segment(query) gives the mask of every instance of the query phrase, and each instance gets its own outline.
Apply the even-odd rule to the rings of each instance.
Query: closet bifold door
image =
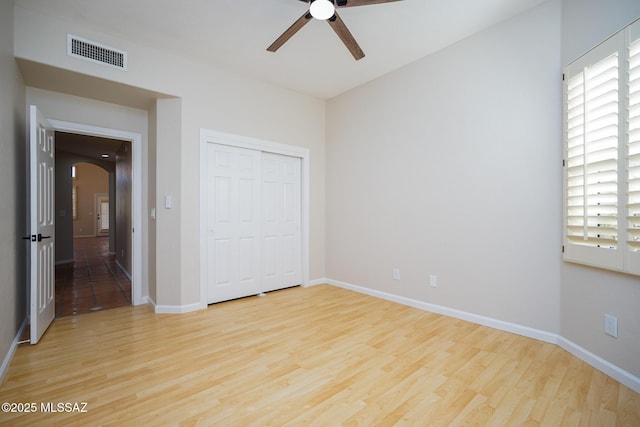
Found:
[[[206,212],[207,230],[206,257],[208,304],[219,302],[293,286],[301,284],[301,158],[218,144],[209,143],[207,147]]]
[[[262,153],[262,200],[263,265],[262,272],[261,291],[266,292],[293,286],[301,284],[301,159],[293,157],[269,153]]]
[[[206,192],[207,214],[207,253],[206,257],[208,298],[208,304],[257,294],[259,290],[261,257],[261,196],[261,152],[252,150],[216,144],[207,144],[207,187]]]

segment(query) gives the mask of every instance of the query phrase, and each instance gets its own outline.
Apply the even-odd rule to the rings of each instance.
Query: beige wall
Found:
[[[560,4],[552,1],[329,101],[327,112],[327,274],[331,279],[544,331],[555,333],[560,331],[560,252],[561,179]],[[392,268],[399,267],[401,280],[392,280]],[[437,275],[437,287],[429,287],[430,274]]]
[[[25,320],[27,303],[26,296],[26,251],[29,244],[20,238],[29,234],[26,221],[26,159],[25,87],[12,55],[13,49],[13,3],[8,0],[0,0],[0,198],[2,202],[0,206],[0,381],[1,381],[12,344],[20,327]]]
[[[185,251],[180,242],[181,237],[180,220],[182,212],[181,205],[181,181],[179,177],[182,169],[180,140],[181,130],[182,103],[180,99],[163,99],[157,101],[155,108],[156,118],[156,173],[155,177],[156,193],[156,266],[156,302],[160,305],[178,305],[189,304],[183,297],[183,292],[188,292],[189,286],[180,286],[183,266],[181,256]],[[171,196],[173,205],[172,209],[165,209],[164,204],[166,196]],[[198,300],[190,300],[191,304]]]
[[[148,167],[148,176],[155,178],[147,180],[147,193],[149,212],[149,218],[148,223],[143,231],[148,237],[148,245],[144,246],[148,249],[142,256],[148,260],[144,264],[150,266],[143,271],[148,275],[148,286],[144,293],[152,301],[157,301],[156,282],[156,263],[157,257],[156,220],[151,213],[151,209],[157,207],[156,198],[156,180],[157,170],[156,166],[157,162],[156,148],[157,132],[157,101],[151,104],[149,108],[148,138],[150,142],[147,153],[148,157],[147,161]],[[149,260],[153,261],[150,264]]]
[[[574,343],[640,378],[640,277],[617,273],[569,263],[563,263],[561,273],[562,335]],[[589,49],[640,17],[640,3],[636,0],[616,0],[604,2],[597,0],[563,0],[562,17],[563,21],[562,48],[563,66],[573,61]],[[618,339],[604,334],[604,314],[609,314],[618,318]]]

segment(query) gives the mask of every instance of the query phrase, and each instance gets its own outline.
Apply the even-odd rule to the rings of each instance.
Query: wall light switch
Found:
[[[152,219],[156,219],[156,208],[151,208],[151,210],[150,215]]]
[[[429,286],[433,287],[437,287],[437,276],[434,274],[430,274],[429,277]]]
[[[399,268],[393,268],[392,273],[393,279],[396,280],[400,280],[400,272]]]
[[[618,320],[616,317],[606,314],[605,315],[605,333],[617,338],[618,336]]]
[[[171,209],[172,207],[172,196],[170,195],[166,195],[165,198],[165,208],[167,209]]]

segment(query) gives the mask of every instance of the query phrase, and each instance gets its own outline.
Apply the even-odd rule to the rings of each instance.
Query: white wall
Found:
[[[311,162],[310,279],[324,278],[324,193],[325,105],[323,101],[255,81],[187,60],[175,55],[154,50],[136,43],[98,32],[78,21],[61,22],[15,6],[15,56],[24,60],[82,73],[136,87],[172,95],[180,99],[181,106],[179,114],[180,132],[177,136],[162,123],[154,119],[157,142],[163,140],[167,143],[157,147],[155,170],[163,179],[144,188],[153,188],[160,204],[166,195],[171,194],[176,202],[172,212],[158,212],[158,218],[155,222],[156,252],[157,259],[166,260],[162,268],[172,271],[172,275],[162,275],[157,270],[155,292],[158,304],[187,307],[200,302],[199,271],[199,135],[202,128],[309,148]],[[123,72],[66,56],[66,33],[75,34],[110,46],[128,51],[128,72]],[[161,235],[178,233],[171,245],[163,244]],[[156,119],[161,116],[162,110],[156,106],[152,108]],[[164,129],[166,135],[158,134]]]
[[[559,332],[560,318],[561,218],[561,137],[560,2],[554,0],[327,102],[327,278],[553,333]],[[438,287],[428,287],[428,274],[437,274]],[[401,281],[392,281],[392,267],[400,268]]]
[[[24,99],[25,87],[13,57],[13,37],[12,2],[8,0],[0,0],[0,201],[0,277],[0,384],[17,334],[26,316],[26,249],[29,243],[19,238],[27,234],[25,189],[27,184],[26,177],[25,103]]]
[[[561,335],[578,345],[640,378],[640,278],[633,276],[567,263],[562,265],[562,328]],[[636,0],[562,0],[562,18],[563,22],[562,45],[563,67],[634,20],[640,18],[640,2]],[[618,339],[604,334],[604,314],[609,314],[618,317]]]

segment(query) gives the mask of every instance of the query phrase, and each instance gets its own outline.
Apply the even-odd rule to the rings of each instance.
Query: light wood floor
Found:
[[[80,425],[335,426],[376,426],[399,425],[426,426],[640,426],[640,396],[556,346],[325,285],[308,288],[296,288],[210,306],[208,310],[181,315],[157,315],[146,306],[128,307],[57,319],[37,346],[20,345],[0,390],[0,402],[29,403],[87,402],[86,413],[48,413],[14,414],[0,413],[0,425]]]

